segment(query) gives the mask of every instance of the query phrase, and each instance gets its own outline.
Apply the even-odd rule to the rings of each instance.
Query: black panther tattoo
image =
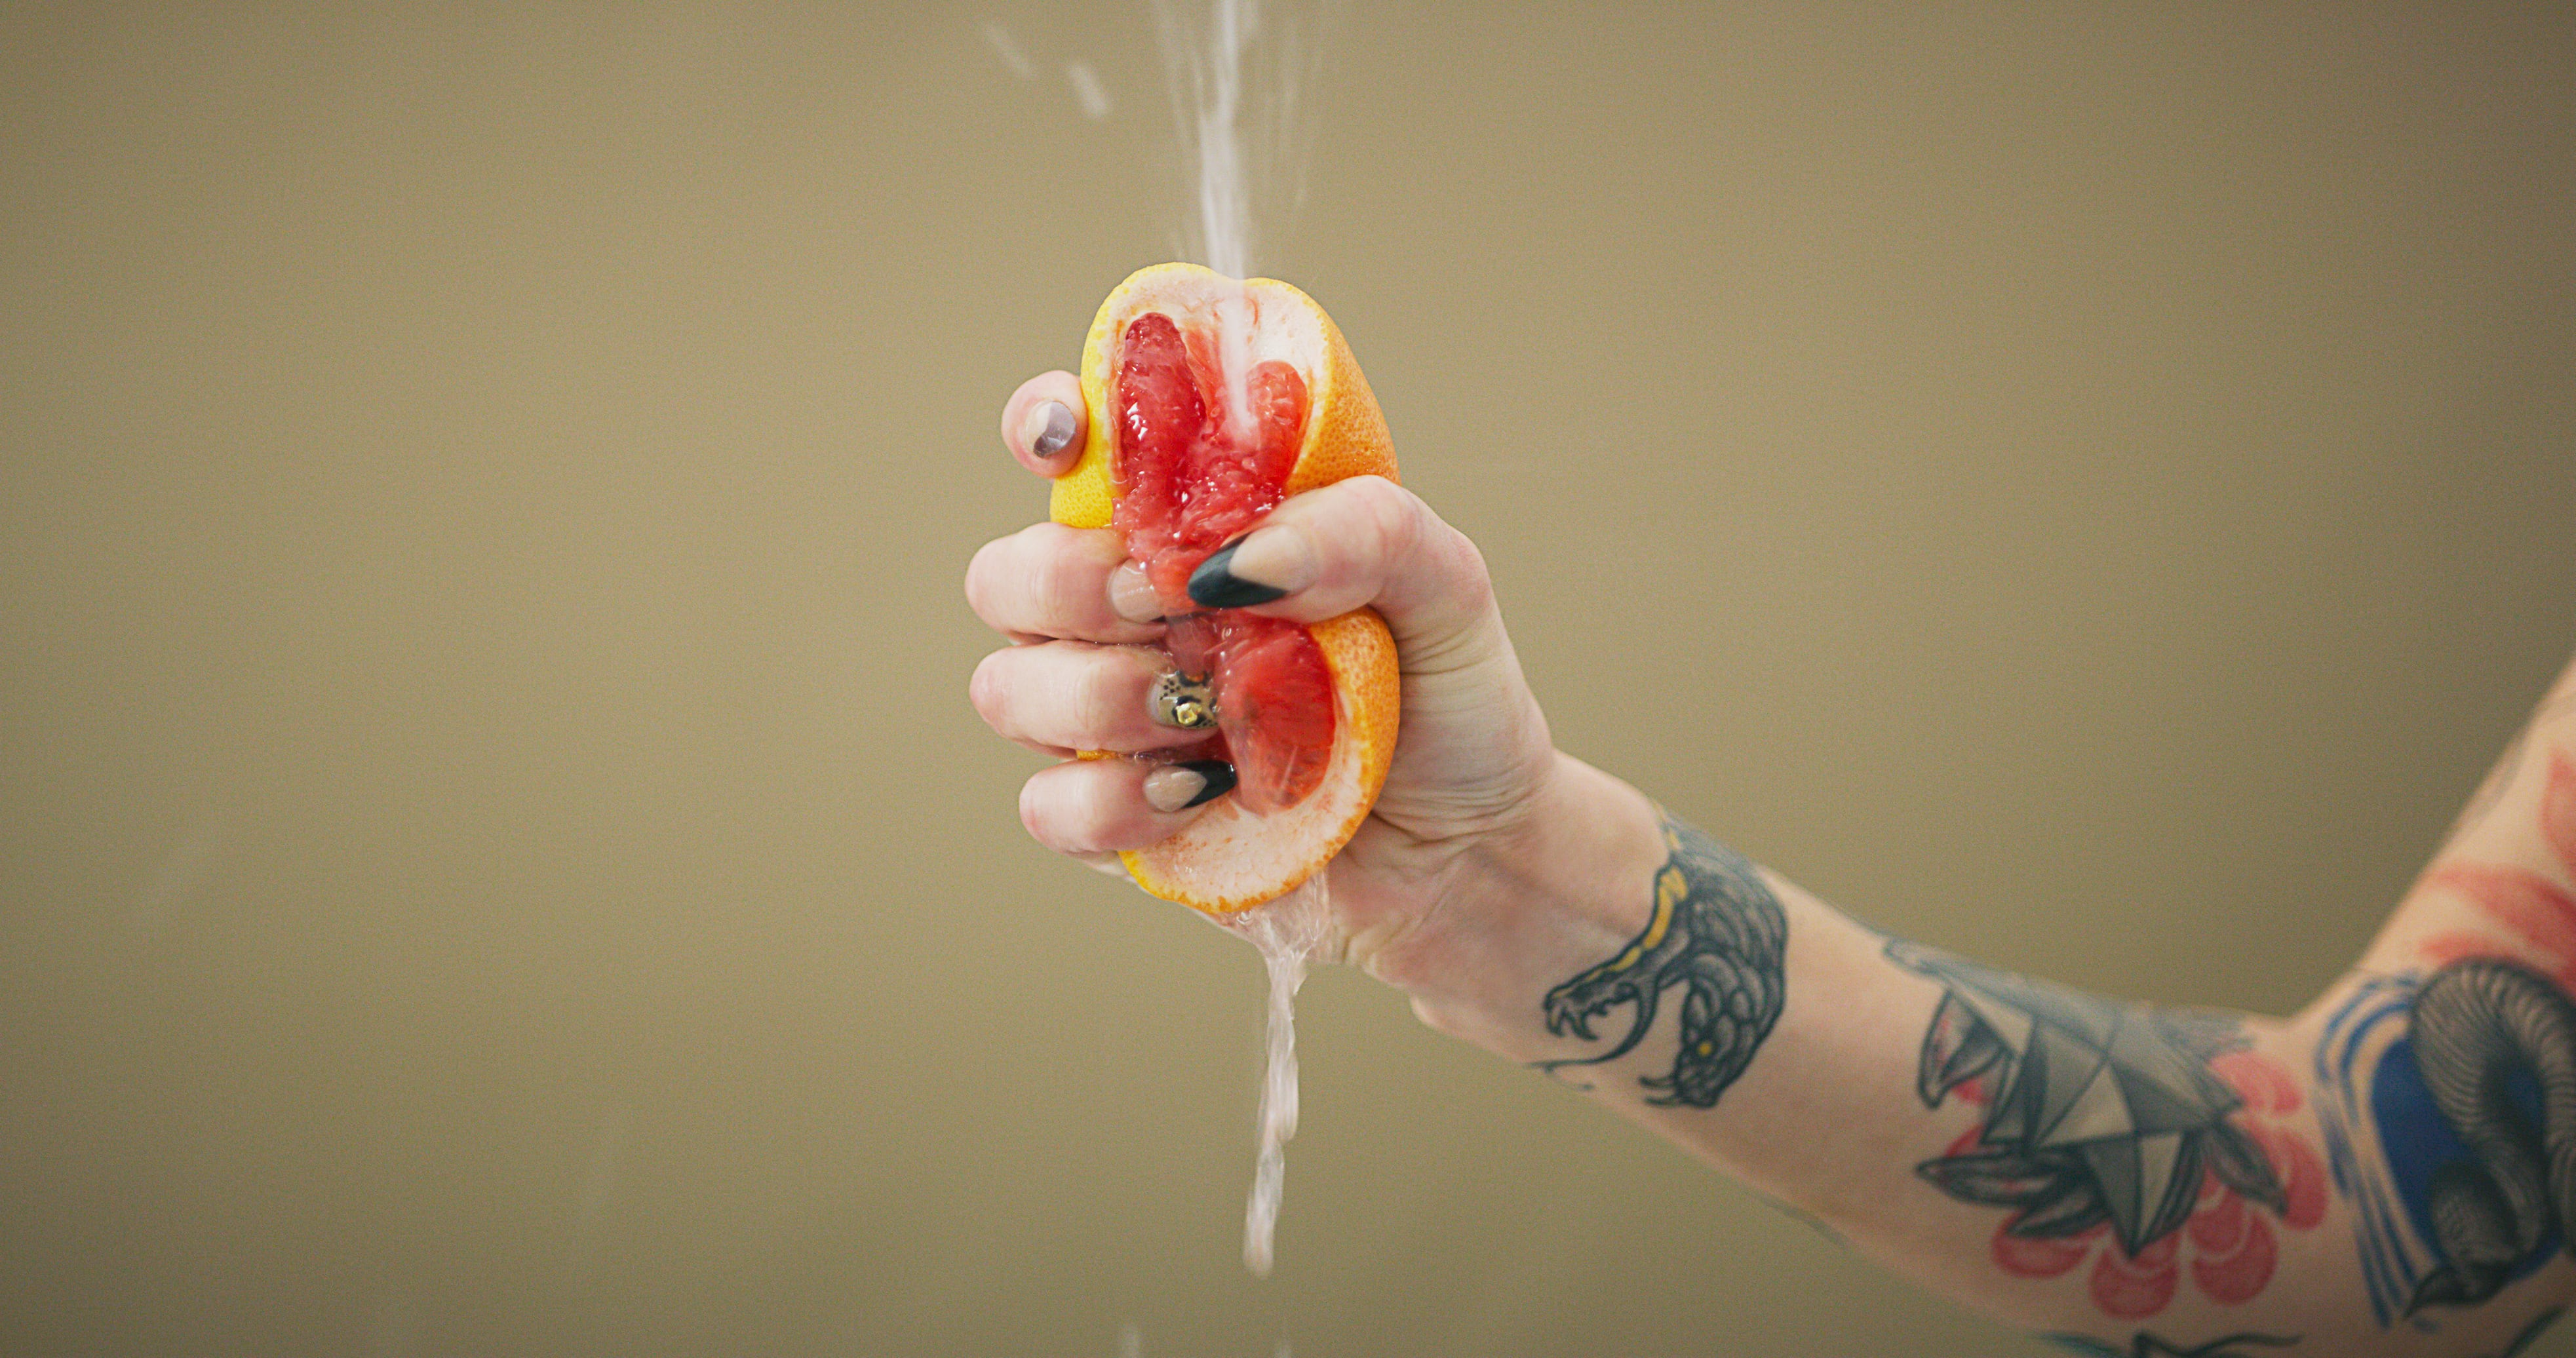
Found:
[[[1669,1076],[1640,1078],[1652,1104],[1713,1107],[1722,1092],[1742,1074],[1779,1017],[1784,1001],[1785,913],[1751,861],[1666,814],[1661,822],[1669,856],[1654,878],[1654,910],[1645,928],[1616,955],[1551,990],[1542,1004],[1550,1032],[1597,1042],[1588,1020],[1625,1003],[1636,1006],[1630,1030],[1610,1050],[1599,1055],[1538,1063],[1541,1070],[1611,1061],[1634,1049],[1652,1029],[1664,991],[1683,986],[1678,1050]]]
[[[2244,1045],[2233,1022],[2216,1016],[2117,1003],[1995,969],[1902,941],[1888,943],[1890,959],[1943,985],[1946,992],[1919,1051],[1918,1093],[1933,1108],[1956,1086],[1982,1077],[1988,1096],[1985,1124],[1971,1150],[1918,1164],[1917,1173],[1954,1199],[2020,1209],[2006,1230],[2027,1237],[2065,1237],[2108,1220],[2122,1250],[2132,1256],[2182,1226],[2194,1206],[2205,1167],[2247,1199],[2283,1212],[2285,1193],[2258,1144],[2228,1120],[2242,1102],[2208,1067],[2211,1057]]]

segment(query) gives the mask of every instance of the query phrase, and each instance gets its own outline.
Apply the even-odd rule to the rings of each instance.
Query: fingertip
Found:
[[[1158,767],[1147,773],[1140,788],[1146,803],[1158,812],[1176,813],[1195,809],[1234,789],[1239,778],[1232,764],[1222,760],[1207,759],[1187,761]]]
[[[1057,477],[1071,470],[1085,441],[1087,415],[1078,379],[1065,371],[1045,373],[1022,384],[1005,404],[1001,431],[1006,446],[1025,467],[1041,476]]]
[[[1123,561],[1109,574],[1107,593],[1112,613],[1121,620],[1139,626],[1158,625],[1163,622],[1165,610],[1160,597],[1143,567],[1131,561]]]
[[[1276,602],[1313,584],[1317,571],[1315,555],[1304,533],[1285,524],[1260,528],[1225,543],[1194,568],[1185,588],[1191,600],[1203,608],[1248,608]]]
[[[1023,827],[1040,843],[1063,854],[1088,855],[1140,849],[1166,838],[1203,812],[1203,802],[1173,812],[1160,809],[1148,797],[1143,784],[1149,771],[1166,767],[1123,759],[1073,760],[1038,772],[1022,786],[1019,808]],[[1192,778],[1187,781],[1204,786],[1215,781]],[[1157,787],[1166,794],[1177,788]]]

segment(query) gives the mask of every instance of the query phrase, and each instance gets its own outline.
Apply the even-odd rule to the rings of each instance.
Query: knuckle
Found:
[[[1341,483],[1344,495],[1350,500],[1354,517],[1384,546],[1395,548],[1411,537],[1422,506],[1418,498],[1384,477],[1371,475],[1351,479]]]
[[[1480,551],[1467,536],[1438,516],[1417,494],[1381,477],[1369,476],[1343,482],[1353,500],[1354,529],[1380,574],[1426,576],[1442,580],[1450,597],[1468,608],[1480,608],[1491,599],[1491,579]]]
[[[1370,476],[1353,482],[1380,562],[1390,569],[1414,556],[1422,545],[1424,521],[1430,516],[1427,506],[1416,496],[1382,477]]]
[[[1481,612],[1493,603],[1493,585],[1489,569],[1479,547],[1463,533],[1443,522],[1440,527],[1443,540],[1440,549],[1445,572],[1452,580],[1452,594],[1463,610]]]
[[[1031,587],[1049,624],[1066,625],[1080,622],[1096,609],[1089,607],[1095,594],[1105,599],[1105,588],[1080,554],[1068,549],[1069,544],[1059,543],[1040,555],[1031,572]]]
[[[1365,587],[1397,567],[1418,540],[1418,525],[1424,511],[1418,497],[1382,477],[1372,475],[1346,479],[1313,492],[1314,500],[1303,521],[1324,563],[1326,577]]]
[[[1091,655],[1073,687],[1074,715],[1082,732],[1107,737],[1132,725],[1132,718],[1143,709],[1134,669],[1122,652],[1106,649]]]

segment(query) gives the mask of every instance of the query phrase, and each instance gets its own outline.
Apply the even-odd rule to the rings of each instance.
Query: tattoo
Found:
[[[2319,1087],[2330,1093],[2320,1116],[2336,1180],[2356,1206],[2356,1246],[2375,1317],[2383,1327],[2434,1307],[2476,1306],[2559,1255],[2576,1220],[2576,1002],[2576,896],[2540,873],[2518,866],[2451,861],[2426,874],[2427,886],[2459,893],[2518,938],[2518,947],[2468,929],[2433,936],[2420,949],[2436,966],[2431,972],[2365,979],[2330,1015],[2316,1058]],[[2576,763],[2554,750],[2539,804],[2540,839],[2569,874],[2576,875]]]
[[[2348,1144],[2362,1114],[2380,1154],[2353,1154],[2364,1270],[2382,1319],[2413,1315],[2428,1307],[2479,1304],[2561,1252],[2567,1223],[2576,1220],[2576,1008],[2550,979],[2511,961],[2471,958],[2444,966],[2415,986],[2408,978],[2375,982],[2340,1009],[2320,1050],[2346,1062],[2337,1137]],[[2403,1015],[2404,1034],[2385,1029],[2376,1043],[2367,1031]],[[2370,1053],[2365,1085],[2358,1056]]]
[[[2576,992],[2576,894],[2540,873],[2518,865],[2456,862],[2441,863],[2425,875],[2424,887],[2452,892],[2473,902],[2490,920],[2515,936],[2521,947],[2508,950],[2480,931],[2458,930],[2428,938],[2419,949],[2435,964],[2516,952],[2535,958],[2563,990]],[[2567,874],[2576,878],[2576,764],[2562,751],[2552,750],[2539,806],[2539,829],[2543,843]]]
[[[1678,1048],[1670,1075],[1640,1078],[1652,1104],[1708,1108],[1742,1074],[1771,1030],[1784,1005],[1785,913],[1750,861],[1666,813],[1661,826],[1670,855],[1655,875],[1653,912],[1645,928],[1617,954],[1551,990],[1542,1003],[1550,1033],[1598,1041],[1588,1021],[1624,1003],[1635,1006],[1630,1031],[1608,1051],[1594,1056],[1538,1063],[1542,1070],[1612,1061],[1638,1046],[1653,1026],[1664,991],[1683,986]]]
[[[2465,960],[2437,971],[2414,999],[2409,1036],[2430,1101],[2471,1153],[2437,1168],[2426,1188],[2438,1246],[2447,1264],[2424,1278],[2408,1307],[2410,1313],[2428,1305],[2484,1302],[2526,1261],[2555,1254],[2576,1201],[2576,1009],[2547,979],[2513,963]],[[2544,1110],[2537,1126],[2520,1105],[2516,1084],[2535,1085]]]
[[[2529,720],[2515,734],[2454,822],[2444,839],[2446,844],[2481,822],[2503,796],[2518,775],[2534,732],[2563,715],[2576,711],[2576,690],[2545,697]]]
[[[2360,1269],[2376,1322],[2385,1329],[2407,1308],[2419,1283],[2436,1265],[2420,1226],[2425,1206],[2420,1182],[2399,1183],[2397,1165],[2417,1166],[2420,1153],[2393,1154],[2380,1137],[2413,1145],[2427,1134],[2444,1135],[2437,1118],[2428,1115],[2406,1033],[2406,1018],[2421,981],[2421,975],[2367,977],[2330,1015],[2312,1059],[2328,1162],[2336,1188],[2353,1205]]]
[[[2090,1281],[2093,1300],[2107,1314],[2135,1319],[2160,1312],[2176,1292],[2188,1243],[2190,1273],[2204,1295],[2231,1305],[2251,1298],[2268,1283],[2278,1258],[2272,1229],[2248,1204],[2297,1229],[2313,1227],[2325,1215],[2324,1173],[2313,1151],[2287,1130],[2252,1120],[2295,1112],[2302,1100],[2285,1071],[2248,1050],[2233,1019],[2113,1002],[2021,977],[1899,940],[1886,947],[1893,961],[1940,983],[1946,991],[1919,1050],[1918,1095],[1931,1108],[1956,1095],[1985,1109],[1981,1123],[1916,1172],[1955,1200],[2015,1210],[1997,1229],[1993,1256],[2009,1272],[2034,1279],[2067,1273],[2102,1247]]]
[[[1938,1107],[1953,1088],[1993,1071],[1996,1086],[1975,1150],[1924,1162],[1917,1172],[1956,1199],[2021,1209],[2013,1233],[2044,1237],[2071,1235],[2108,1220],[2122,1249],[2133,1256],[2182,1226],[2196,1201],[2204,1164],[2237,1192],[2278,1212],[2286,1205],[2281,1186],[2252,1138],[2224,1120],[2242,1101],[2208,1069],[2211,1058],[2242,1045],[2232,1022],[2112,1003],[1901,943],[1889,944],[1890,957],[1947,987],[1921,1051],[1917,1090],[1927,1106]]]
[[[2088,1336],[2071,1333],[2051,1333],[2041,1337],[2086,1358],[2252,1358],[2245,1351],[2246,1345],[2285,1349],[2298,1343],[2298,1336],[2279,1336],[2248,1332],[2228,1335],[2186,1348],[2148,1332],[2138,1332],[2126,1350]]]

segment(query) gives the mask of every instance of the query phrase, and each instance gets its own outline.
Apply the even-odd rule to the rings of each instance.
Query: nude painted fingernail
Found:
[[[1165,613],[1158,594],[1142,566],[1129,562],[1113,571],[1108,582],[1109,599],[1114,613],[1122,619],[1137,623],[1150,623],[1160,621]]]
[[[1305,535],[1286,527],[1257,529],[1226,544],[1200,564],[1187,583],[1191,600],[1208,608],[1240,608],[1274,601],[1313,584],[1319,570]]]
[[[1042,459],[1052,458],[1065,450],[1072,440],[1075,426],[1072,411],[1064,403],[1052,400],[1041,403],[1029,419],[1035,430],[1029,441],[1032,455]]]
[[[1147,774],[1143,784],[1145,798],[1156,810],[1171,813],[1200,806],[1233,789],[1237,781],[1235,769],[1223,760],[1197,760],[1163,766]]]

